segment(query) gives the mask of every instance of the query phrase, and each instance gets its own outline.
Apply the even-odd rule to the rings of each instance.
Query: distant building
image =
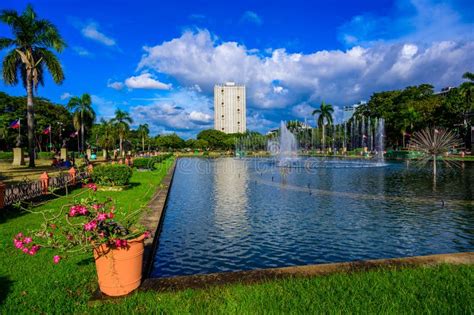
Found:
[[[356,109],[361,105],[368,104],[364,101],[360,101],[359,103],[343,107],[343,122],[347,122],[350,118],[351,119],[354,114]]]
[[[238,85],[233,82],[228,82],[222,85],[214,85],[214,129],[227,133],[242,133],[246,132],[246,90],[244,85]]]

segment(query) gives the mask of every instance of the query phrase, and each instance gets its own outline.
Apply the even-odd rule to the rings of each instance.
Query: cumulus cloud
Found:
[[[115,116],[115,112],[117,108],[116,103],[110,100],[109,100],[97,95],[91,95],[92,104],[95,111],[97,115],[97,120],[100,120],[102,118],[108,120],[114,117]]]
[[[428,44],[408,43],[381,43],[366,47],[357,46],[344,50],[324,50],[306,54],[288,52],[283,48],[273,49],[270,56],[261,56],[250,53],[246,47],[236,42],[219,42],[206,30],[200,30],[196,32],[186,31],[180,37],[152,47],[144,47],[145,53],[137,68],[146,70],[150,69],[173,76],[181,85],[190,86],[198,84],[204,93],[211,95],[214,84],[229,81],[234,81],[245,84],[247,88],[248,106],[263,109],[285,108],[304,101],[314,104],[324,100],[337,105],[347,105],[369,97],[373,92],[388,89],[402,88],[409,85],[425,83],[433,83],[437,88],[459,83],[463,72],[473,64],[471,56],[474,46],[474,41],[441,41]]]
[[[256,13],[252,11],[245,11],[240,20],[242,22],[246,22],[253,23],[257,25],[259,25],[263,24],[263,21],[261,17]]]
[[[181,88],[175,91],[170,91],[168,95],[160,96],[142,101],[142,99],[137,99],[140,103],[131,107],[130,112],[132,117],[137,124],[146,123],[150,125],[151,131],[153,134],[174,130],[180,135],[186,137],[194,136],[196,132],[202,129],[212,128],[213,122],[213,104],[211,98],[191,88]]]
[[[72,97],[73,96],[72,94],[68,92],[64,92],[60,97],[61,100],[65,100]]]
[[[116,41],[112,38],[106,35],[98,30],[98,24],[93,22],[91,22],[84,26],[81,30],[82,35],[87,38],[98,42],[107,46],[114,46],[116,45]]]
[[[427,43],[435,41],[458,40],[474,40],[474,23],[464,21],[460,13],[454,9],[449,1],[415,0],[397,0],[394,5],[393,9],[389,10],[385,16],[381,16],[370,12],[354,16],[352,19],[340,26],[338,36],[340,41],[348,46],[373,44],[373,42],[384,41],[395,42],[406,41],[412,41]]]
[[[109,82],[107,83],[107,87],[120,91],[118,90],[122,90],[124,88],[124,84],[121,82],[116,81],[114,82]]]
[[[172,87],[172,85],[163,83],[157,80],[149,73],[144,73],[138,76],[133,76],[125,80],[125,84],[128,88],[133,89],[151,89],[166,90],[170,90]]]

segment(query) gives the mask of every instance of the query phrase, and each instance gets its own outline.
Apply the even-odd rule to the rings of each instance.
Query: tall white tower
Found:
[[[242,133],[246,132],[246,91],[244,85],[238,85],[233,82],[228,82],[222,85],[214,85],[214,129],[227,133]]]

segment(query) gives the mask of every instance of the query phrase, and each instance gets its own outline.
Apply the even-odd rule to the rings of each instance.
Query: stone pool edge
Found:
[[[180,276],[165,278],[145,278],[139,290],[144,291],[150,290],[162,292],[183,290],[186,289],[201,289],[216,286],[236,283],[245,284],[251,284],[286,278],[323,276],[338,273],[348,273],[365,271],[386,268],[405,268],[423,266],[434,266],[442,264],[467,265],[474,265],[474,252],[441,254],[395,258],[356,261],[352,262],[331,263],[277,268],[259,269],[254,270],[216,273],[208,274],[184,276]]]
[[[153,233],[153,237],[145,240],[144,244],[145,246],[143,261],[142,279],[148,278],[152,270],[154,258],[158,245],[161,232],[161,228],[164,217],[166,204],[168,199],[169,191],[171,187],[177,163],[179,158],[175,158],[173,165],[169,168],[167,173],[159,185],[154,195],[148,204],[148,209],[142,216],[140,222],[145,228]]]

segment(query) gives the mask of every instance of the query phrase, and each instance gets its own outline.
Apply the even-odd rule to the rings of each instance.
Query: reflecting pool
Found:
[[[434,183],[429,172],[421,170],[411,163],[377,163],[364,160],[310,159],[302,160],[297,167],[280,167],[270,159],[238,159],[228,158],[214,159],[185,158],[179,159],[170,191],[152,273],[152,277],[163,277],[334,262],[470,251],[474,251],[474,163],[465,163],[459,169],[441,174]]]

